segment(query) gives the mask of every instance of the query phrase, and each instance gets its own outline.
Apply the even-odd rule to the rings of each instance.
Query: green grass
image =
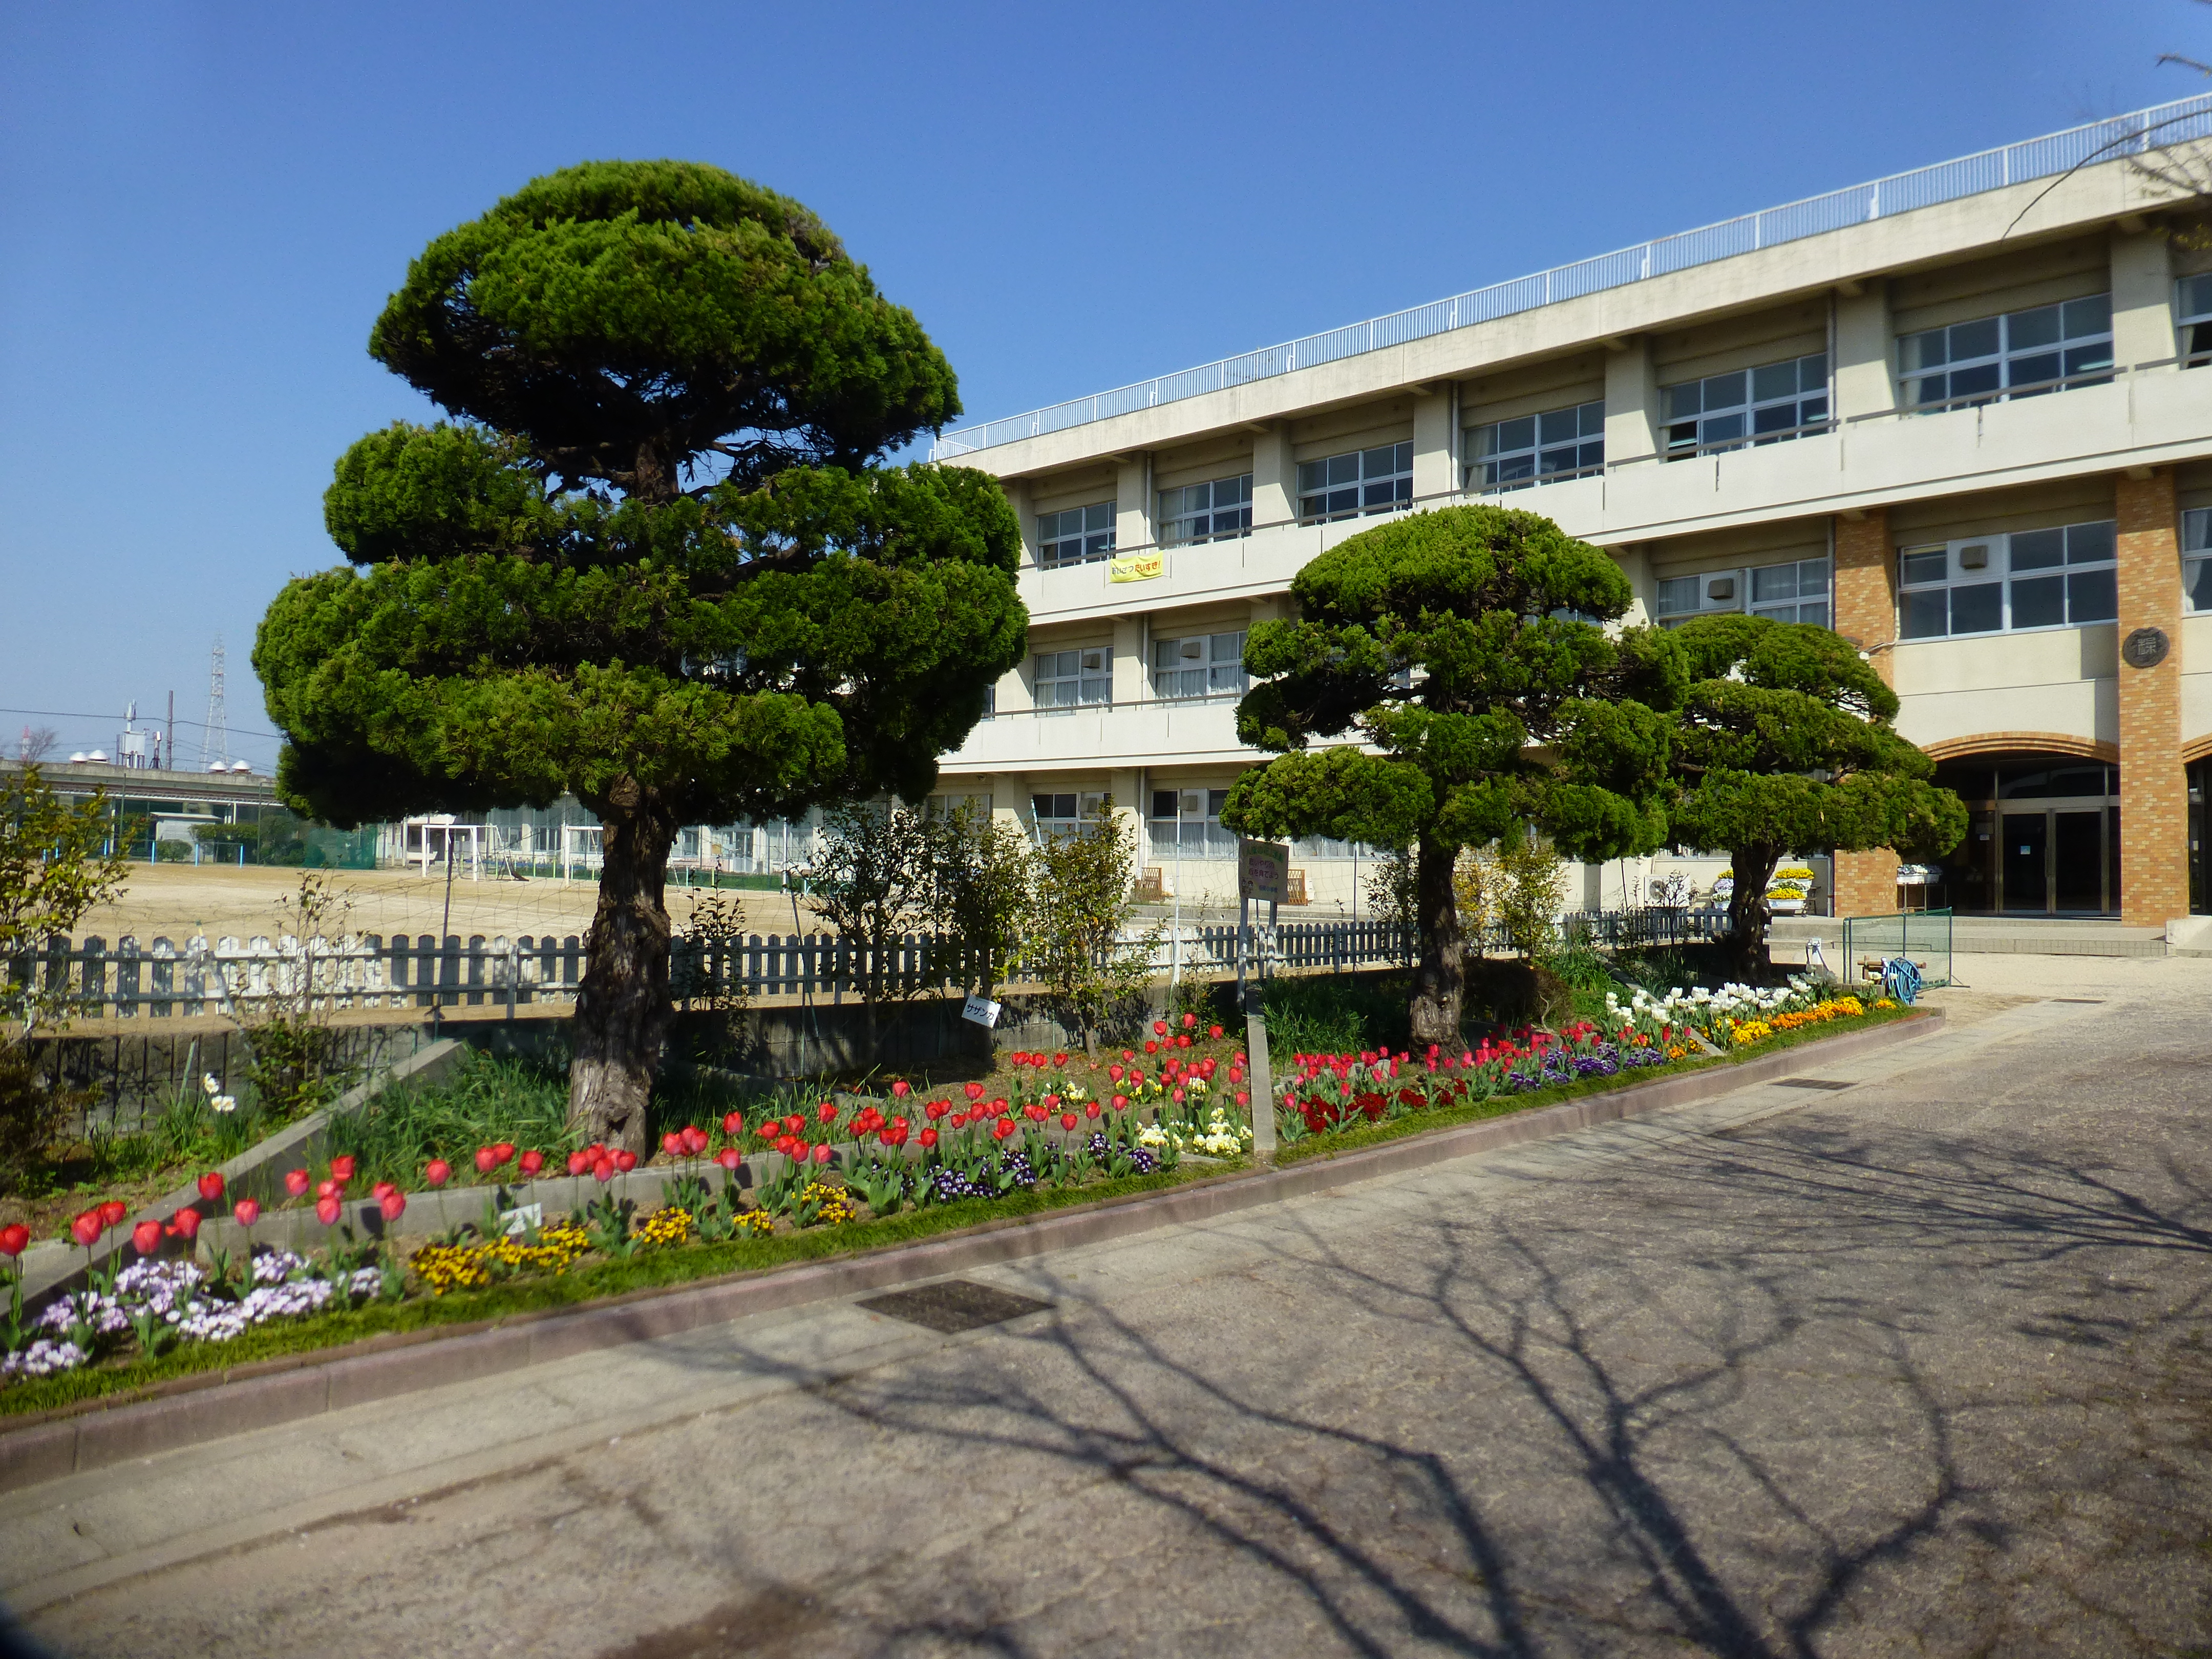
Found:
[[[1407,1027],[1410,977],[1402,974],[1357,977],[1334,975],[1287,975],[1268,979],[1262,992],[1271,1053],[1357,1053],[1386,1045],[1403,1048]]]
[[[631,1291],[894,1247],[988,1221],[1036,1215],[1071,1206],[1162,1189],[1223,1171],[1220,1164],[1186,1164],[1171,1171],[910,1210],[891,1217],[787,1234],[641,1252],[629,1260],[594,1261],[562,1275],[527,1279],[437,1297],[422,1296],[255,1328],[227,1343],[187,1343],[159,1358],[82,1370],[10,1386],[0,1393],[0,1417],[40,1412],[186,1376],[348,1344],[383,1334],[490,1320],[568,1307]]]
[[[1345,1152],[1437,1128],[1543,1108],[1571,1099],[1692,1073],[1731,1066],[1806,1043],[1905,1018],[1911,1011],[1871,1009],[1859,1019],[1814,1024],[1777,1034],[1745,1050],[1676,1062],[1670,1066],[1583,1079],[1522,1094],[1504,1094],[1443,1108],[1421,1110],[1347,1131],[1310,1135],[1279,1150],[1278,1164]]]

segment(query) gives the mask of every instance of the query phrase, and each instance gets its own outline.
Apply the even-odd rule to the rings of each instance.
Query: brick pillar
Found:
[[[1873,651],[1872,665],[1885,684],[1893,684],[1893,653],[1885,647],[1894,643],[1896,611],[1895,576],[1885,509],[1875,507],[1856,519],[1838,517],[1834,522],[1834,625],[1838,633],[1863,650]],[[1894,878],[1899,860],[1891,849],[1880,848],[1864,852],[1838,852],[1835,856],[1835,907],[1838,915],[1888,914],[1898,909],[1899,892]]]
[[[2115,478],[2118,572],[2118,725],[2121,788],[2121,911],[2124,923],[2153,927],[2189,914],[2186,771],[2180,758],[2181,600],[2174,482],[2171,469],[2156,469],[2142,478],[2123,474]],[[2166,642],[2162,658],[2147,667],[2131,665],[2127,642],[2143,630],[2156,630]]]

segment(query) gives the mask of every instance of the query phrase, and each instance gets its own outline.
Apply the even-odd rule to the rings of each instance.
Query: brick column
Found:
[[[1833,623],[1838,633],[1863,649],[1873,651],[1872,665],[1884,683],[1894,684],[1893,652],[1881,648],[1894,642],[1896,614],[1895,574],[1885,509],[1874,507],[1857,519],[1838,517],[1834,522]],[[1894,878],[1899,860],[1891,849],[1880,848],[1864,852],[1838,852],[1835,856],[1835,907],[1838,915],[1887,914],[1898,909],[1899,894]]]
[[[2129,925],[2155,926],[2189,914],[2186,771],[2180,757],[2181,597],[2174,483],[2171,470],[2157,468],[2142,478],[2123,474],[2115,478],[2118,572],[2118,721],[2121,792],[2121,919]],[[2152,629],[2165,637],[2163,658],[2147,667],[2131,666],[2126,647],[2130,636]]]

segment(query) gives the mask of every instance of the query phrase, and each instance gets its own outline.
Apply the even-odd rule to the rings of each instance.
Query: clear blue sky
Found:
[[[337,562],[319,507],[332,461],[364,429],[433,411],[365,355],[367,330],[414,252],[534,175],[585,158],[678,156],[723,165],[808,202],[948,351],[971,419],[1008,414],[1851,182],[2203,89],[2200,76],[2154,64],[2161,50],[2212,58],[2212,13],[2188,0],[1871,0],[1844,8],[1727,0],[1669,8],[1625,3],[1024,6],[488,3],[31,5],[0,9],[0,745],[27,720],[59,726],[67,748],[110,744],[127,701],[201,720],[213,636],[228,641],[233,752],[266,767],[276,749],[247,659],[256,623],[287,575]]]

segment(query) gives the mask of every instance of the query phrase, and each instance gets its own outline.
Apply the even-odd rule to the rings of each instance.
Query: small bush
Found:
[[[1271,1056],[1302,1053],[1355,1053],[1384,1046],[1402,1047],[1407,1036],[1408,985],[1403,974],[1363,979],[1334,974],[1269,979],[1263,990]]]
[[[59,1135],[71,1108],[85,1097],[74,1092],[46,1086],[24,1044],[0,1043],[0,1197],[15,1193],[43,1162],[46,1148]]]

